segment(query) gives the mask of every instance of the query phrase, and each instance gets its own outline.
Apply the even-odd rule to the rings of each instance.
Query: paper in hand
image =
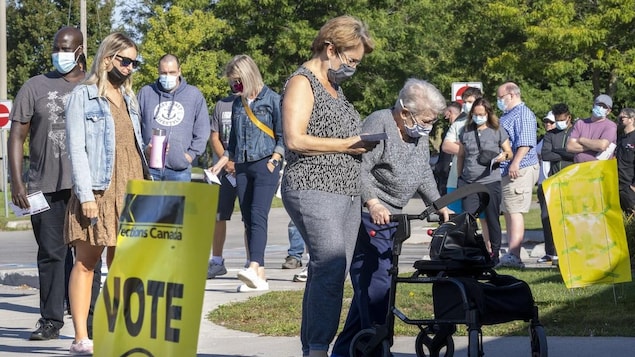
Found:
[[[388,139],[387,133],[383,132],[382,133],[368,134],[361,134],[360,136],[362,141],[369,142],[377,142]]]
[[[217,175],[213,174],[209,169],[204,169],[205,178],[207,183],[212,184],[216,184],[221,185],[221,182]]]
[[[51,209],[46,199],[41,191],[33,193],[26,196],[29,202],[30,208],[26,209],[22,209],[11,202],[9,202],[9,206],[17,217],[31,215],[39,213]]]

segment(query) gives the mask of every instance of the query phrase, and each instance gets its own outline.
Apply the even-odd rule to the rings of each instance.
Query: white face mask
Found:
[[[568,124],[566,120],[564,121],[556,121],[556,128],[559,130],[565,130],[567,128]]]
[[[465,102],[463,105],[463,112],[467,114],[469,114],[473,103],[469,102]]]
[[[163,74],[159,76],[159,82],[163,88],[164,89],[169,91],[175,88],[177,84],[178,76],[168,75],[163,75]]]
[[[63,75],[68,73],[74,69],[77,63],[75,56],[77,49],[73,52],[57,52],[52,54],[52,61],[53,65],[58,72]]]

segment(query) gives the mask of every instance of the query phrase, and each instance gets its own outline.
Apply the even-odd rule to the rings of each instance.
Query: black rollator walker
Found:
[[[548,353],[546,334],[538,318],[538,309],[535,305],[530,288],[526,283],[511,276],[496,274],[481,235],[477,233],[476,217],[489,201],[489,193],[486,187],[480,184],[472,184],[460,188],[434,202],[419,215],[399,214],[391,215],[391,221],[398,222],[392,249],[391,283],[389,295],[389,306],[385,324],[362,330],[353,338],[350,348],[350,356],[379,357],[389,357],[394,335],[395,316],[406,324],[419,326],[420,331],[414,344],[417,357],[450,357],[454,355],[453,335],[457,324],[467,325],[468,335],[468,357],[484,356],[481,326],[519,320],[529,322],[532,357],[547,357]],[[480,194],[481,204],[477,212],[471,213],[464,212],[441,224],[433,234],[430,250],[431,260],[421,260],[414,262],[415,273],[408,277],[399,277],[398,263],[403,243],[411,236],[410,220],[424,220],[440,208],[472,194]],[[410,319],[395,306],[396,290],[399,283],[419,283],[432,284],[434,319]]]

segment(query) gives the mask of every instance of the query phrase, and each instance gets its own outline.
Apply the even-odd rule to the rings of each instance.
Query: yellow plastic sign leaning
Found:
[[[567,288],[583,287],[594,284],[612,284],[631,281],[630,261],[618,191],[617,166],[616,159],[601,161],[594,161],[570,165],[557,174],[550,177],[542,183],[553,233],[554,242],[559,260],[559,268]]]
[[[208,260],[213,236],[218,198],[218,186],[200,183],[166,182],[155,182],[136,180],[128,183],[124,209],[120,218],[116,254],[95,307],[94,328],[94,356],[196,356]]]

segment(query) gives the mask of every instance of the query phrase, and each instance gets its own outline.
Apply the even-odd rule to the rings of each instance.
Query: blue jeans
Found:
[[[192,167],[190,166],[186,169],[178,171],[167,168],[159,169],[149,168],[149,172],[152,177],[155,181],[174,181],[191,182],[191,175]]]
[[[350,269],[350,275],[354,294],[344,327],[337,338],[332,351],[333,356],[349,356],[349,347],[354,336],[361,330],[384,324],[388,310],[388,304],[391,278],[388,272],[392,263],[392,250],[393,236],[396,231],[396,224],[378,226],[372,223],[370,216],[367,212],[363,212],[354,254]],[[375,237],[370,237],[367,232],[371,230],[377,231]]]
[[[301,233],[311,257],[308,264],[308,279],[306,283],[302,305],[301,339],[303,355],[308,355],[310,351],[327,351],[337,332],[341,310],[346,276],[353,253],[361,216],[361,200],[359,196],[349,196],[314,190],[288,190],[283,192],[282,197],[285,208]]]
[[[268,217],[274,195],[278,184],[280,168],[276,167],[272,173],[267,167],[268,156],[260,160],[252,162],[236,164],[236,177],[238,197],[247,239],[250,261],[257,262],[260,266],[264,266],[264,254],[267,241]]]
[[[304,241],[302,236],[292,220],[290,220],[288,226],[288,235],[289,243],[288,256],[294,257],[299,261],[301,261],[304,250]]]

